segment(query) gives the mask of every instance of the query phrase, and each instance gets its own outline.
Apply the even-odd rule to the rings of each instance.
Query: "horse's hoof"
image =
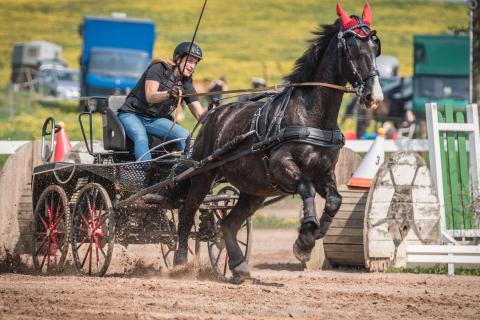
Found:
[[[240,284],[247,280],[251,278],[249,269],[248,264],[244,261],[239,265],[232,269],[232,277],[231,282],[234,284]]]
[[[302,247],[298,244],[299,240],[297,239],[293,245],[293,252],[295,256],[298,260],[304,264],[310,260],[311,250],[302,249]]]
[[[323,232],[318,229],[315,233],[315,238],[316,240],[323,239],[325,236],[326,235],[325,232]]]
[[[188,261],[187,256],[182,254],[178,254],[178,250],[174,255],[173,264],[175,266],[182,266],[186,265]]]

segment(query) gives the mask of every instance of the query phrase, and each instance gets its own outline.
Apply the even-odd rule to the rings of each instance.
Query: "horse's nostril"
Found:
[[[367,101],[372,101],[372,94],[367,94],[365,98],[366,98]]]

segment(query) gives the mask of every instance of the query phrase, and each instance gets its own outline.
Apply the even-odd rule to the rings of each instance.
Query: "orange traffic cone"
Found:
[[[70,140],[66,132],[65,127],[65,123],[61,122],[57,125],[61,128],[60,129],[56,134],[56,141],[54,155],[54,162],[59,162],[64,160],[66,154],[71,151],[72,147],[71,146]]]
[[[354,188],[369,188],[373,184],[373,180],[379,168],[384,162],[384,140],[385,132],[383,128],[379,128],[378,131],[377,137],[365,156],[357,169],[350,180],[347,185]]]

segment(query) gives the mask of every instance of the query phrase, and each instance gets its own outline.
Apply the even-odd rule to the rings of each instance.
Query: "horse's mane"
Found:
[[[318,37],[316,37],[308,41],[311,45],[304,53],[301,57],[296,60],[294,68],[292,72],[283,79],[291,83],[306,82],[313,81],[319,62],[322,58],[332,38],[337,35],[340,27],[338,18],[332,25],[320,25],[319,29],[311,33]]]

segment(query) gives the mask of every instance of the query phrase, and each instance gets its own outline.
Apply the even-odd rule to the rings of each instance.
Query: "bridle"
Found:
[[[376,35],[376,30],[370,30],[370,27],[357,18],[357,24],[345,30],[338,33],[338,40],[339,70],[342,74],[342,55],[345,54],[351,72],[356,80],[352,84],[353,88],[357,89],[357,96],[362,96],[367,82],[370,78],[380,75],[376,66],[365,75],[361,75],[357,67],[352,58],[349,47],[354,46],[358,48],[358,45],[356,41],[357,38],[362,39],[371,39],[375,44],[377,48],[376,56],[378,57],[381,52],[381,44],[380,40]],[[360,30],[359,32],[355,32],[355,30]],[[361,34],[362,31],[364,35]]]

